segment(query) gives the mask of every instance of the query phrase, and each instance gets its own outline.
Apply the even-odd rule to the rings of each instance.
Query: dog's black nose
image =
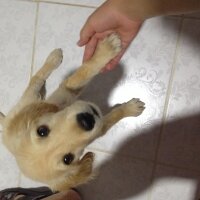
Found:
[[[85,112],[87,113],[83,113],[77,114],[77,121],[78,123],[81,127],[82,128],[87,131],[89,131],[93,129],[95,124],[95,120],[93,115],[89,113]]]

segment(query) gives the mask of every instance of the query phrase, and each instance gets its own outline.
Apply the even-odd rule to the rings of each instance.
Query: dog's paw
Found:
[[[99,44],[97,48],[97,51],[101,54],[109,57],[109,59],[111,59],[115,57],[121,50],[121,42],[120,37],[116,34],[114,33],[110,35],[105,38],[101,41],[100,40]]]
[[[55,70],[62,62],[63,58],[63,54],[62,49],[56,49],[52,51],[48,57],[46,61],[49,65],[50,64]]]
[[[126,116],[136,116],[134,117],[141,115],[145,108],[145,103],[144,103],[137,98],[134,98],[132,99],[126,103],[124,105],[124,111]]]
[[[103,46],[104,45],[110,46],[109,47],[113,53],[113,54],[117,55],[121,50],[121,41],[119,35],[118,35],[114,33],[104,39],[102,42]]]

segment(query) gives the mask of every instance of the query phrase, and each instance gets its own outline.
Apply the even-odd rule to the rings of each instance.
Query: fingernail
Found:
[[[77,43],[78,46],[82,46],[82,43],[80,39]]]

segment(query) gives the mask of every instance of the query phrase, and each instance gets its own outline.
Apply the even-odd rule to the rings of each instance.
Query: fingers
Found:
[[[104,39],[107,36],[117,31],[111,30],[110,31],[106,31],[102,33],[95,33],[85,46],[85,49],[83,58],[83,62],[84,62],[90,59],[93,55],[95,51],[99,41],[100,40]],[[102,71],[103,72],[107,71],[105,70],[110,70],[114,69],[116,65],[117,65],[124,54],[126,50],[132,41],[135,36],[134,34],[128,37],[118,33],[120,35],[122,42],[122,51],[113,59],[108,63]]]
[[[107,4],[105,3],[97,9],[96,10],[96,11],[92,13],[89,17],[81,30],[80,34],[80,38],[78,42],[76,43],[80,46],[83,46],[87,44],[91,38],[96,34],[94,33],[101,33],[107,30],[108,30],[107,26],[106,25],[108,21],[107,18],[103,17],[102,18],[102,13],[104,13],[104,11],[103,11],[105,8],[104,4]],[[108,28],[110,29],[111,27]]]
[[[77,45],[81,47],[82,46],[83,46],[89,42],[90,38],[92,38],[92,37],[95,33],[95,31],[92,25],[90,24],[89,20],[89,18],[83,27],[80,33],[80,38],[78,42],[77,41]]]
[[[110,31],[106,31],[99,33],[95,33],[89,40],[85,46],[85,49],[83,58],[83,62],[84,62],[90,59],[93,55],[96,49],[97,45],[99,41],[100,40],[104,39],[104,38],[114,32],[113,30],[108,30]]]
[[[85,47],[85,49],[83,58],[83,62],[84,62],[90,59],[94,53],[98,42],[98,39],[96,37],[92,37]]]

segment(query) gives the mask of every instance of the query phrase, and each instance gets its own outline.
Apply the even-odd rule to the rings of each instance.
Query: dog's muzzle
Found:
[[[91,111],[92,109],[93,114],[99,117],[100,117],[99,113],[98,112],[94,107],[90,105]]]
[[[100,118],[100,115],[96,108],[92,105],[89,105],[87,111],[82,113],[77,114],[76,119],[77,117],[77,121],[79,125],[83,130],[88,131],[92,130],[94,128],[97,118]]]

